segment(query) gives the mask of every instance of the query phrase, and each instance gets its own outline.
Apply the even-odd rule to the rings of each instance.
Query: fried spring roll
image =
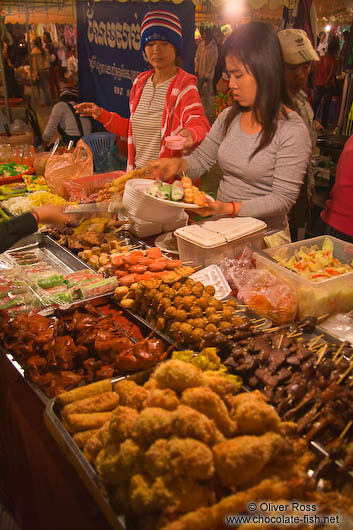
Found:
[[[90,430],[84,431],[77,433],[73,435],[73,439],[77,445],[81,450],[83,450],[86,444],[92,436],[96,434],[98,431],[98,429],[92,429]]]
[[[113,392],[105,392],[100,394],[67,404],[63,409],[62,413],[65,418],[68,414],[78,413],[89,413],[110,411],[117,407],[119,403],[119,397],[117,393]]]
[[[69,432],[76,433],[82,431],[94,429],[99,429],[107,421],[111,418],[113,412],[95,412],[97,413],[78,414],[70,414],[66,417]]]
[[[100,394],[104,392],[112,391],[112,385],[110,379],[106,379],[88,385],[76,388],[58,395],[57,399],[60,405],[64,406],[70,403]]]

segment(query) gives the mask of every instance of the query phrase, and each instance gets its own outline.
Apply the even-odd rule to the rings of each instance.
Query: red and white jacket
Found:
[[[166,97],[166,103],[162,119],[160,158],[176,156],[175,152],[167,148],[165,144],[165,137],[177,134],[183,129],[189,130],[195,143],[194,148],[201,142],[209,130],[210,126],[204,111],[197,88],[197,80],[195,76],[179,68],[168,89]],[[128,164],[127,171],[131,171],[134,165],[135,153],[132,136],[132,128],[130,119],[124,118],[118,114],[103,109],[99,120],[109,132],[117,135],[117,141],[121,150],[127,152],[122,143],[127,141]],[[130,118],[134,115],[147,79],[153,75],[154,70],[149,70],[138,75],[133,84],[130,95]]]

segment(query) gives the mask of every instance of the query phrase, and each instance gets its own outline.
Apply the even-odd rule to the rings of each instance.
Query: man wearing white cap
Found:
[[[293,104],[307,126],[312,142],[312,147],[315,148],[317,136],[316,130],[322,127],[320,124],[314,120],[314,114],[308,99],[307,94],[303,91],[306,87],[311,65],[311,61],[319,61],[319,57],[312,45],[305,31],[300,29],[287,29],[282,30],[277,33],[281,46],[285,64],[285,73],[287,88],[292,98]],[[309,216],[309,201],[314,185],[314,181],[311,164],[309,164],[306,180],[307,190],[303,186],[297,202],[292,209],[289,215],[292,239],[301,239],[305,234],[305,225],[307,224]]]

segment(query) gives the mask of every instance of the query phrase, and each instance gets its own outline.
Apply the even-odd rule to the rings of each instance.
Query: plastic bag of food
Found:
[[[68,197],[64,184],[65,181],[70,180],[84,176],[88,176],[93,174],[93,158],[91,150],[82,140],[79,140],[75,149],[72,153],[66,152],[60,155],[55,155],[48,158],[45,168],[45,172],[44,175],[47,183],[50,188],[51,192],[59,195],[64,198]]]
[[[297,296],[290,286],[284,283],[276,276],[267,270],[255,269],[252,257],[252,248],[246,247],[243,253],[239,258],[234,260],[226,258],[217,263],[234,292],[237,291],[237,297],[253,311],[262,316],[270,318],[274,322],[280,324],[285,324],[294,321],[297,313]]]

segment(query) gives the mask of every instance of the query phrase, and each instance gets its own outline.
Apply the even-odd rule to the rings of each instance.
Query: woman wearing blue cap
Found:
[[[187,137],[185,148],[192,149],[202,141],[210,127],[203,108],[197,88],[197,78],[177,66],[183,43],[181,22],[177,15],[165,9],[151,9],[145,14],[141,26],[141,47],[153,69],[139,74],[133,84],[130,95],[130,119],[123,118],[119,114],[107,111],[93,103],[87,102],[76,105],[76,111],[84,116],[92,116],[103,124],[107,130],[127,140],[128,146],[128,163],[127,170],[144,167],[149,161],[159,158],[172,156],[175,152],[166,147],[165,140],[167,136],[178,134]]]

